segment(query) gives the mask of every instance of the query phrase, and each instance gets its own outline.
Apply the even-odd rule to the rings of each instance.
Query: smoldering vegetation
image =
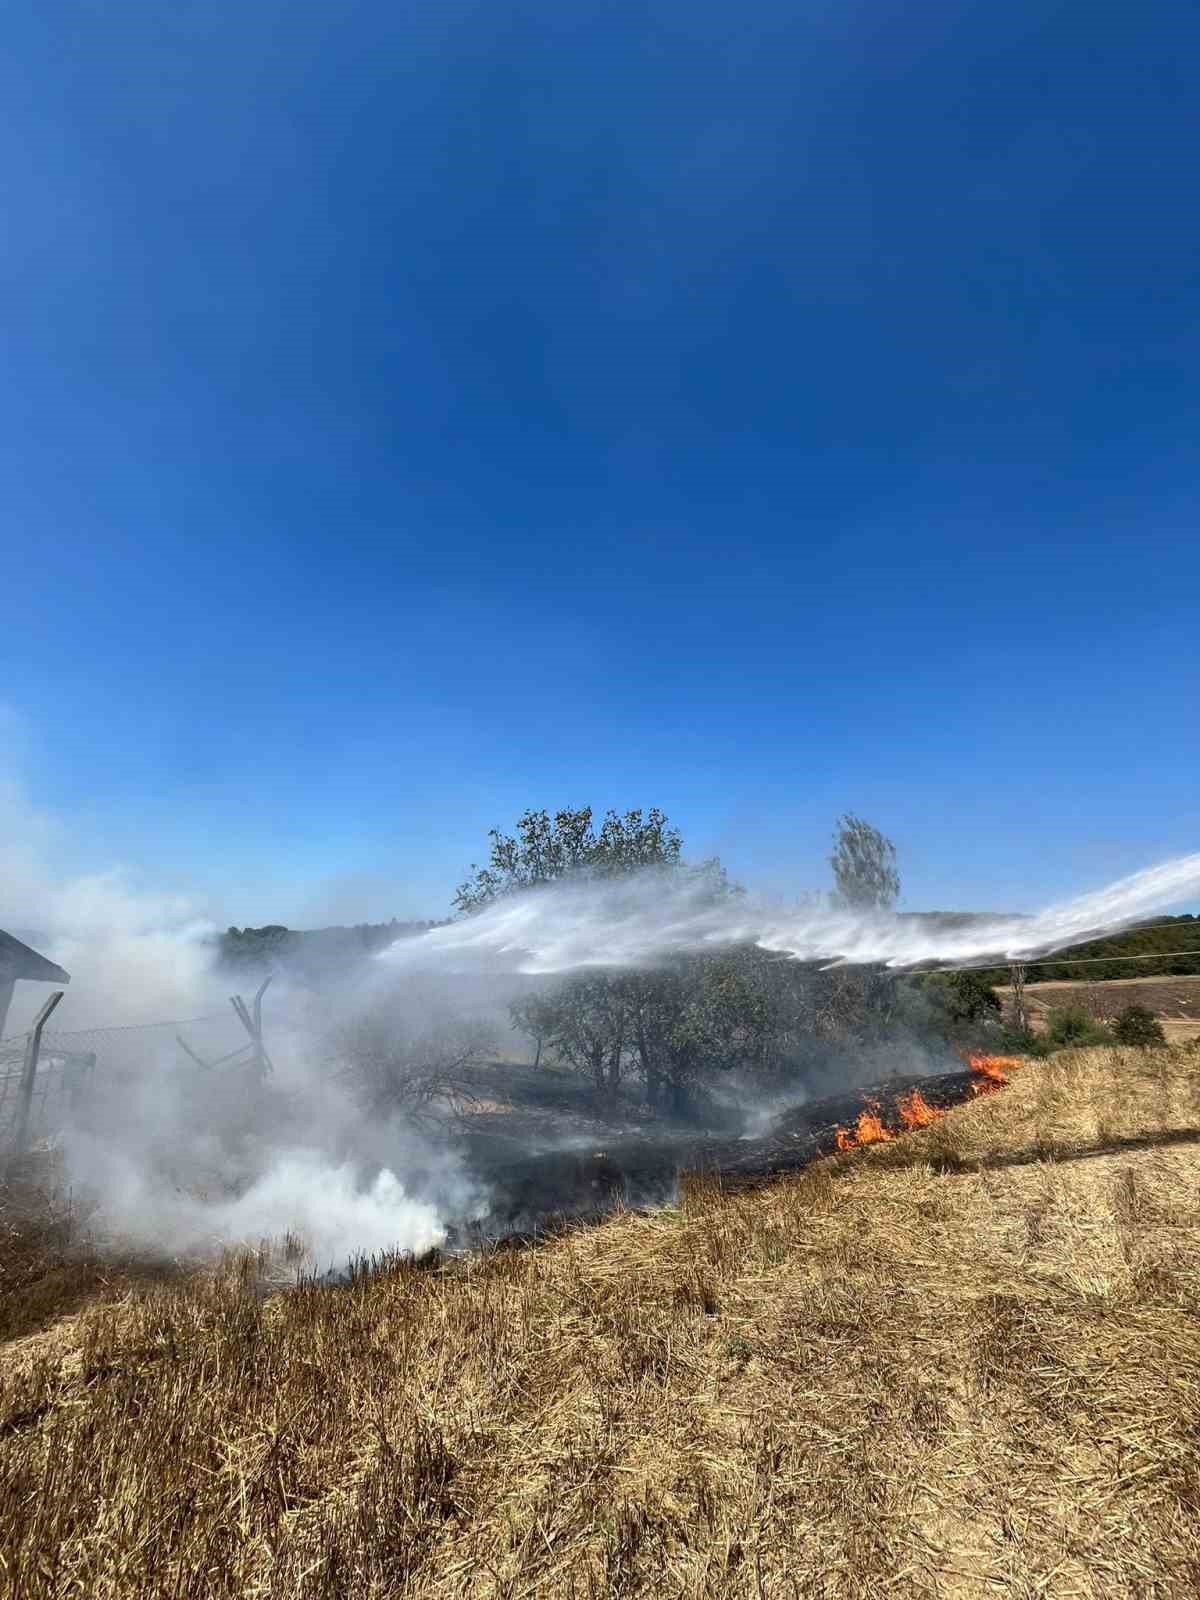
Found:
[[[842,818],[831,859],[836,891],[789,912],[766,908],[731,882],[720,862],[686,860],[680,835],[657,810],[595,817],[588,809],[524,813],[513,836],[493,831],[488,861],[458,889],[455,920],[422,930],[370,929],[359,959],[349,959],[355,938],[293,940],[270,927],[216,940],[185,902],[137,894],[116,874],[40,890],[57,931],[50,953],[81,974],[69,1004],[91,1021],[107,993],[108,1022],[220,1015],[238,1033],[228,1008],[230,974],[212,960],[223,949],[239,989],[271,976],[265,1049],[241,1058],[210,1035],[204,1047],[160,1027],[108,1031],[89,1095],[54,1132],[53,1166],[98,1240],[172,1259],[290,1233],[306,1269],[338,1270],[356,1251],[426,1250],[468,1233],[479,1239],[541,1226],[554,1213],[594,1209],[598,1185],[606,1205],[668,1199],[683,1165],[737,1165],[747,1151],[720,1150],[721,1141],[762,1145],[762,1159],[811,1159],[835,1113],[816,1104],[868,1086],[958,1071],[963,1048],[1003,1051],[1030,1042],[1007,1040],[995,995],[969,974],[907,976],[893,963],[987,946],[1001,934],[1055,941],[1099,919],[1127,917],[1194,882],[1200,861],[1187,857],[1030,919],[905,919],[893,910],[899,883],[893,844],[857,817]],[[803,1138],[795,1120],[815,1106]]]
[[[128,1035],[119,1036],[111,1070],[100,1070],[45,1157],[98,1242],[170,1258],[291,1235],[296,1269],[338,1271],[357,1253],[471,1244],[546,1227],[558,1216],[671,1200],[681,1169],[794,1169],[827,1149],[835,1127],[857,1116],[866,1084],[883,1095],[920,1076],[961,1094],[962,1041],[1000,1036],[994,1015],[955,1019],[931,989],[901,993],[892,979],[851,971],[824,974],[747,951],[667,963],[653,972],[524,981],[515,1000],[512,981],[366,971],[354,982],[303,990],[280,982],[267,996],[269,1073],[250,1054],[206,1067],[194,1051],[130,1061]],[[544,1034],[529,1038],[531,1018]]]
[[[669,1200],[685,1167],[791,1169],[827,1150],[832,1129],[856,1115],[855,1091],[885,1096],[904,1081],[955,1075],[965,1050],[1004,1051],[1014,1047],[994,993],[970,973],[904,975],[876,966],[820,966],[741,942],[706,951],[665,953],[650,967],[591,967],[566,975],[446,968],[422,935],[407,941],[407,955],[303,982],[277,972],[266,1014],[269,1057],[206,1060],[188,1046],[132,1061],[137,1034],[125,1034],[56,1139],[58,1169],[100,1236],[169,1258],[290,1233],[303,1242],[302,1265],[337,1272],[354,1253],[431,1247],[539,1229],[557,1216]],[[730,893],[710,868],[708,892],[722,902]]]

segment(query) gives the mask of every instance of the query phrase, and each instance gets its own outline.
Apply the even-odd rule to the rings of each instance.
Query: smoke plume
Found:
[[[175,1043],[176,1026],[146,1027],[208,1017],[201,1030],[181,1029],[212,1060],[247,1041],[228,999],[238,983],[216,969],[216,928],[194,896],[145,888],[135,873],[119,866],[72,876],[54,865],[67,851],[64,829],[30,802],[19,782],[0,779],[0,926],[28,940],[72,975],[43,1046],[49,1063],[55,1049],[98,1054],[94,1078],[98,1092],[58,1139],[64,1177],[74,1208],[88,1213],[96,1242],[172,1256],[298,1234],[308,1270],[341,1267],[351,1255],[390,1249],[421,1251],[445,1239],[445,1218],[480,1215],[484,1201],[453,1153],[400,1117],[369,1116],[350,1086],[338,1078],[334,1037],[340,1022],[377,1012],[397,986],[375,971],[370,980],[316,997],[279,979],[270,990],[268,1017],[273,1075],[267,1085],[251,1085],[242,1070],[197,1071]],[[19,1070],[20,1037],[49,992],[44,985],[18,983],[6,1030],[11,1042],[0,1070]],[[409,986],[406,1005],[391,1004],[390,1025],[418,1031],[428,1024],[436,1004],[427,987]]]

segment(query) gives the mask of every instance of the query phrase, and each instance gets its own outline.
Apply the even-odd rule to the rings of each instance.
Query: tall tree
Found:
[[[855,909],[891,909],[899,896],[900,881],[896,866],[895,845],[876,828],[851,813],[841,818],[834,840],[834,849],[830,859],[836,886],[834,898],[838,904]]]
[[[607,813],[599,830],[594,827],[592,807],[560,810],[551,817],[546,810],[528,810],[518,819],[515,835],[491,829],[489,861],[486,866],[472,865],[468,879],[458,888],[453,901],[457,911],[466,915],[482,909],[505,895],[571,877],[616,875],[649,866],[671,867],[680,864],[682,839],[659,809]]]

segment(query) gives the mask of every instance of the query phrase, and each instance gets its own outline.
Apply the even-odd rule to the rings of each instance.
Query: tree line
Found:
[[[430,921],[400,921],[393,918],[390,922],[296,931],[282,924],[239,928],[231,925],[218,939],[218,962],[230,972],[256,972],[288,967],[314,974],[341,969],[385,948],[400,937],[422,932],[436,924]]]

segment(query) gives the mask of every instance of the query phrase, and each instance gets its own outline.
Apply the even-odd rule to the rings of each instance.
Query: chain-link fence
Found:
[[[38,1047],[31,1052],[31,1032],[0,1039],[0,1152],[52,1142],[86,1093],[120,1094],[132,1081],[150,1074],[190,1073],[247,1064],[261,1072],[271,1069],[261,1038],[261,1019],[258,1007],[248,1008],[245,1020],[236,1006],[201,1017],[138,1025],[67,1031],[44,1029]]]
[[[75,1050],[44,1039],[33,1070],[29,1067],[29,1036],[18,1036],[0,1040],[0,1148],[10,1148],[19,1141],[34,1142],[46,1139],[60,1127],[89,1084],[97,1058],[87,1050]]]

